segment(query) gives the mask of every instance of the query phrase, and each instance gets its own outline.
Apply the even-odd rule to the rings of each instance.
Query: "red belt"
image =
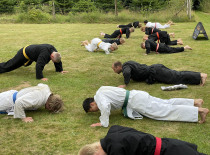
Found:
[[[160,155],[161,148],[162,142],[161,138],[157,137],[156,138],[156,146],[155,150],[154,155]]]
[[[157,43],[156,50],[156,54],[158,54],[159,44],[160,43]]]
[[[154,28],[152,28],[151,35],[153,32]]]
[[[158,40],[158,44],[159,42],[159,38],[160,40],[159,35],[159,34],[160,33],[156,32]]]
[[[121,28],[120,30],[121,36],[123,34]]]
[[[156,27],[156,22],[155,24],[155,29]]]

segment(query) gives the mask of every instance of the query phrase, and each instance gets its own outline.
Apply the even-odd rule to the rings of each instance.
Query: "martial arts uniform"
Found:
[[[175,47],[177,48],[171,47],[163,43],[157,43],[153,41],[148,39],[148,40],[145,41],[146,54],[149,54],[151,50],[152,51],[155,51],[157,53],[169,53],[167,54],[182,52],[184,51],[184,47]]]
[[[158,32],[160,32],[162,31],[156,28],[146,27],[145,30],[145,34],[148,35]]]
[[[101,50],[105,51],[106,54],[110,54],[111,50],[110,49],[111,44],[110,43],[106,43],[102,41],[102,40],[98,38],[93,38],[95,39],[92,39],[90,44],[86,45],[85,44],[85,48],[90,52],[93,52],[98,49],[103,49]]]
[[[134,27],[135,28],[139,27],[139,21],[135,21],[137,22],[130,23],[126,25],[119,25],[119,28],[123,28],[130,27],[128,28]]]
[[[160,42],[161,43],[165,43],[167,45],[177,45],[177,40],[171,41],[170,38],[169,33],[168,35],[166,31],[160,31],[162,32],[157,32],[152,34],[148,36],[148,39],[154,41],[158,41],[158,44]]]
[[[136,129],[115,125],[109,129],[109,130],[106,136],[102,139],[100,141],[102,148],[107,154],[108,155],[205,155],[203,154],[198,152],[197,149],[197,145],[183,141],[175,139],[167,138],[162,138],[154,137],[153,135],[139,131],[135,130]]]
[[[26,46],[25,51],[26,57],[23,53],[24,48],[20,49],[17,53],[13,58],[6,62],[0,63],[0,73],[8,72],[16,69],[24,65],[25,66],[30,66],[34,60],[36,63],[36,78],[39,79],[40,79],[44,77],[42,72],[46,64],[51,60],[50,56],[53,52],[57,52],[57,51],[54,46],[53,46],[49,44],[41,44],[37,45],[32,45]],[[58,62],[60,63],[54,63],[55,69],[56,67],[56,72],[59,72],[63,71],[62,64],[62,62]]]
[[[110,43],[111,44],[116,43],[118,45],[122,44],[120,43],[120,39],[112,39],[108,38],[106,39],[101,40],[106,43]]]
[[[161,29],[169,28],[170,26],[170,24],[161,25],[160,23],[156,23],[148,22],[146,25],[146,27],[150,27],[154,28]]]
[[[186,71],[180,71],[172,70],[168,68],[161,64],[154,64],[150,66],[148,66],[144,64],[140,64],[134,61],[127,61],[129,62],[125,62],[122,66],[122,71],[124,78],[124,82],[126,85],[129,84],[130,80],[131,79],[135,81],[145,81],[149,84],[152,84],[156,82],[164,83],[169,84],[196,84],[194,85],[200,84],[201,78],[200,72]]]
[[[125,108],[127,117],[134,119],[142,119],[143,117],[142,115],[156,120],[179,121],[194,122],[198,122],[198,107],[194,107],[194,99],[174,98],[168,100],[166,99],[162,99],[151,96],[146,92],[137,90],[130,90],[130,94],[127,98],[128,100],[127,105]],[[95,101],[102,115],[99,117],[101,125],[108,128],[109,122],[109,116],[111,110],[121,109],[124,105],[126,94],[126,90],[122,88],[109,86],[101,86],[94,97],[94,101]]]
[[[118,30],[115,30],[111,35],[107,34],[104,35],[104,38],[117,38],[117,37],[121,38],[123,34],[126,34],[126,38],[129,38],[130,36],[130,31],[128,27],[127,28],[123,28]]]
[[[45,105],[51,93],[50,88],[45,84],[41,84],[41,83],[36,86],[23,89],[18,92],[16,90],[12,90],[1,93],[0,94],[0,112],[7,112],[9,116],[10,115],[14,115],[14,118],[24,118],[26,117],[25,112],[25,110],[35,110]],[[14,95],[13,95],[16,91],[17,93],[15,98],[14,100]]]

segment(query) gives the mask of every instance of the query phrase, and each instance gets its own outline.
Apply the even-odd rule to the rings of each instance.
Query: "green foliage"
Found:
[[[3,13],[10,13],[10,14],[14,12],[14,6],[16,3],[16,1],[14,0],[0,0],[0,14]]]
[[[92,0],[80,0],[76,3],[75,4],[72,8],[72,12],[92,12],[97,10],[94,4],[95,3],[90,1]]]
[[[51,16],[49,14],[45,13],[38,9],[33,8],[33,9],[30,10],[26,13],[28,14],[23,13],[19,14],[17,20],[17,22],[26,23],[39,23],[37,24],[44,23],[49,23],[50,21]]]
[[[208,0],[202,0],[201,3],[201,10],[205,12],[210,13],[210,1]]]

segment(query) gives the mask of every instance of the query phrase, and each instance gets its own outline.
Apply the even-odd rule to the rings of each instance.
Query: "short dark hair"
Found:
[[[148,23],[148,20],[145,20],[144,23]]]
[[[94,102],[94,98],[86,98],[83,102],[83,107],[86,113],[89,111],[90,107],[90,103]]]
[[[122,63],[119,61],[115,61],[117,62],[113,62],[115,63],[113,64],[115,68],[119,66],[122,66]]]

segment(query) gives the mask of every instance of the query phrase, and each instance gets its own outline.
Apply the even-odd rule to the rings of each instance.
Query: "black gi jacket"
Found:
[[[130,23],[126,25],[119,25],[119,28],[125,28],[127,27],[131,28],[132,27],[137,28],[139,25],[139,21],[135,21],[137,22]]]
[[[154,136],[150,134],[139,131],[136,130],[131,128],[115,125],[109,129],[109,130],[105,138],[101,139],[100,142],[103,149],[108,155],[154,155],[156,144],[156,140]],[[193,144],[187,142],[174,139],[166,138],[162,138],[162,143],[161,148],[160,155],[202,155],[202,153],[197,152],[197,145]]]
[[[122,71],[124,78],[124,83],[127,85],[130,81],[130,79],[133,79],[135,81],[144,81],[148,78],[149,72],[149,68],[148,66],[144,64],[140,64],[134,61],[127,61],[129,62],[125,62],[122,66]]]
[[[121,29],[122,33],[122,34],[121,34],[120,30],[115,30],[111,35],[107,34],[105,34],[104,38],[115,38],[119,36],[121,39],[123,33],[124,34],[126,34],[126,38],[129,38],[130,34],[130,31],[128,27],[124,28]]]
[[[146,27],[145,30],[145,34],[150,35],[157,32],[161,32],[161,30],[156,28]]]
[[[101,40],[106,43],[111,43],[109,44],[116,43],[118,45],[120,45],[120,39],[112,39],[109,38]]]
[[[49,44],[40,44],[38,45],[31,45],[27,47],[26,46],[25,52],[26,50],[26,54],[30,59],[31,60],[36,62],[36,78],[39,79],[43,78],[44,77],[42,72],[46,64],[51,60],[50,56],[54,51],[57,52],[56,48],[53,46]],[[55,69],[56,67],[56,72],[60,72],[63,71],[62,64],[62,62],[58,62],[60,63],[54,63]]]

